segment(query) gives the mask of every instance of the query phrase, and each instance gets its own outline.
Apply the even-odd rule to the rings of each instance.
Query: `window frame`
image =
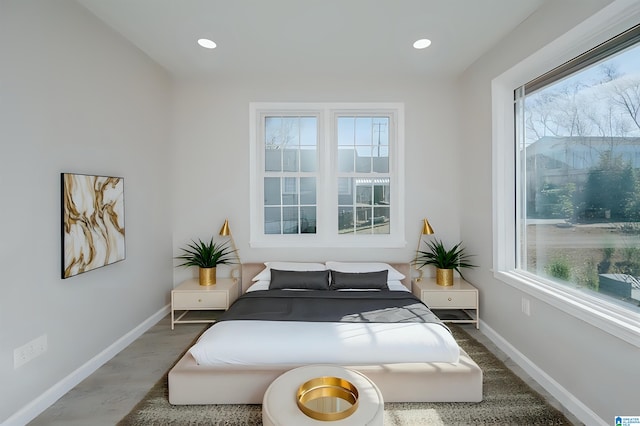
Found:
[[[404,218],[404,103],[386,102],[345,103],[304,102],[251,102],[249,111],[250,129],[250,246],[257,248],[310,247],[399,248],[406,247]],[[318,142],[317,201],[317,234],[264,234],[263,184],[264,172],[264,143],[263,134],[264,116],[279,115],[318,116]],[[391,121],[389,133],[390,142],[389,153],[389,173],[384,175],[391,177],[391,217],[389,234],[338,234],[337,125],[337,118],[346,114],[357,115],[388,115]]]
[[[494,278],[538,299],[605,332],[640,348],[640,315],[608,301],[530,273],[516,269],[517,247],[516,231],[521,224],[516,213],[516,206],[522,202],[518,190],[521,186],[516,171],[515,115],[514,90],[621,33],[637,24],[640,13],[637,7],[627,4],[613,4],[517,64],[491,81],[492,125],[492,149],[493,165],[492,169],[493,207],[493,270]]]

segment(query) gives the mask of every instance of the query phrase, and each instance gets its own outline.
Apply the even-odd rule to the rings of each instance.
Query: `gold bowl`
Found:
[[[296,395],[297,405],[302,412],[313,419],[325,421],[332,421],[344,419],[354,413],[358,406],[358,390],[353,384],[342,378],[327,376],[310,379],[299,387]]]

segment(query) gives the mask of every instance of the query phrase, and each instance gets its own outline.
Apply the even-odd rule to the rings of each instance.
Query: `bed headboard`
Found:
[[[243,263],[241,273],[241,292],[243,295],[253,282],[252,278],[265,268],[264,263]],[[398,263],[386,262],[405,276],[405,278],[401,282],[411,291],[411,267],[410,263]]]

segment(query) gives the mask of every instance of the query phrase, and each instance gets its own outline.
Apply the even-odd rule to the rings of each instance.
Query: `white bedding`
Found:
[[[227,321],[216,324],[204,333],[190,351],[199,365],[260,365],[291,364],[298,365],[320,363],[355,365],[382,363],[427,362],[458,362],[459,347],[448,330],[440,324],[420,323],[334,323],[262,321],[245,320],[241,321]]]
[[[292,364],[297,365],[323,363],[356,365],[382,363],[421,362],[457,362],[459,357],[459,346],[446,328],[439,324],[426,323],[355,323],[269,321],[244,320],[221,322],[207,330],[189,351],[199,365],[259,365]],[[388,281],[390,291],[409,291],[400,281]],[[269,281],[256,281],[247,292],[268,289]]]

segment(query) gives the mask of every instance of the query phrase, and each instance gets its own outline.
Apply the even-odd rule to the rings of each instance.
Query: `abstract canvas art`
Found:
[[[66,278],[123,260],[125,256],[124,191],[124,179],[120,177],[112,177],[65,173],[61,173],[62,197],[62,279]]]

